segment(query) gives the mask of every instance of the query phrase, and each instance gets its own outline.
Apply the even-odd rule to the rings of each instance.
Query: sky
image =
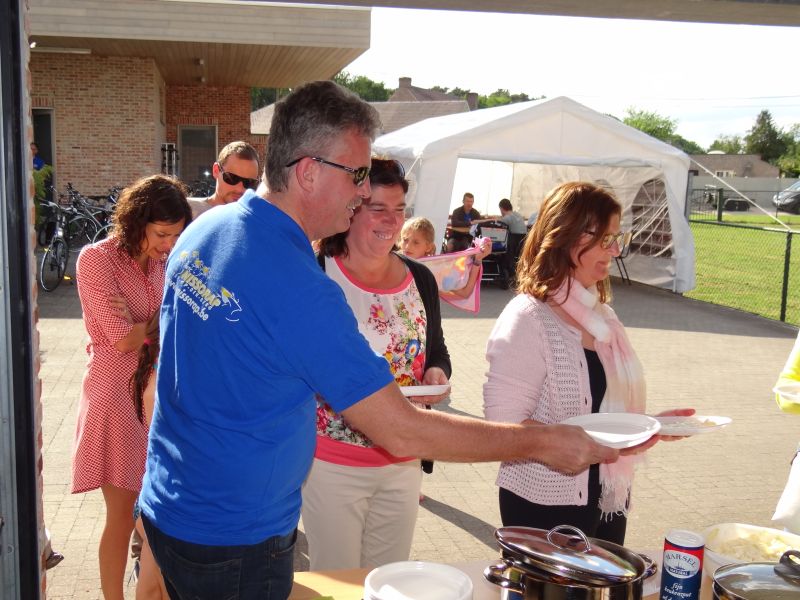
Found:
[[[569,97],[597,111],[623,118],[628,108],[651,111],[677,121],[676,133],[706,148],[721,134],[745,136],[761,109],[769,110],[777,127],[787,128],[800,120],[800,82],[796,58],[800,40],[799,28],[738,25],[729,25],[426,10],[372,8],[371,48],[344,69],[352,75],[364,75],[395,89],[401,76],[412,77],[412,85],[427,88],[437,85],[488,94],[500,88],[534,97]]]

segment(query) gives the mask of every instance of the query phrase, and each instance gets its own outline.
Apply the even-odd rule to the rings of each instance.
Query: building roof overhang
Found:
[[[589,2],[581,0],[493,0],[491,4],[483,0],[324,0],[329,4],[405,8],[503,12],[525,14],[633,19],[734,24],[788,26],[800,26],[800,0],[593,0]]]
[[[116,56],[148,57],[154,59],[166,83],[182,85],[198,84],[261,87],[291,87],[303,81],[330,78],[369,48],[370,38],[370,9],[366,7],[350,7],[257,2],[232,2],[221,0],[73,0],[68,3],[55,0],[30,0],[30,41],[37,43],[32,52],[54,52]]]

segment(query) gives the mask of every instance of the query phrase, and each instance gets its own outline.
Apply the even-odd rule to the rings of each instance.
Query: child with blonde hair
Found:
[[[403,254],[416,260],[435,255],[436,247],[434,242],[435,236],[435,230],[431,221],[424,217],[415,217],[405,222],[400,232],[400,249]],[[479,279],[482,261],[491,251],[491,239],[482,238],[478,247],[480,251],[473,255],[471,260],[468,279],[465,285],[456,289],[446,290],[442,289],[440,281],[439,296],[445,300],[465,299],[471,296]]]

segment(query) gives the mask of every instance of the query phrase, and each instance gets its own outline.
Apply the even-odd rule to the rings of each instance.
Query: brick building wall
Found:
[[[35,211],[34,202],[35,188],[32,174],[28,181],[27,207],[28,221],[30,223],[28,239],[28,280],[30,284],[30,304],[35,307],[31,314],[32,322],[28,324],[32,331],[31,346],[33,377],[34,428],[36,437],[35,449],[36,469],[36,486],[37,542],[41,553],[39,567],[39,582],[42,599],[47,597],[47,582],[44,551],[46,543],[43,502],[44,490],[42,449],[43,445],[42,416],[43,417],[41,368],[42,364],[39,348],[38,321],[39,321],[38,296],[39,291],[36,275],[36,263],[35,259],[36,237],[33,226],[35,222]],[[25,127],[27,164],[32,166],[32,156],[29,145],[34,139],[31,111],[31,101],[32,79],[30,64],[31,57],[27,44],[22,44],[23,60],[22,66],[25,77],[26,92],[24,96],[24,107],[26,119]],[[23,28],[25,37],[29,35],[30,27],[27,3],[23,5]]]
[[[85,194],[101,194],[113,185],[127,185],[138,178],[160,171],[159,148],[163,135],[159,105],[160,90],[164,87],[163,80],[153,60],[143,58],[61,54],[34,54],[29,62],[32,79],[32,107],[53,109],[53,123],[55,155],[54,167],[57,186],[62,190],[68,181]]]
[[[250,116],[251,108],[250,91],[249,87],[227,86],[188,86],[168,85],[166,95],[166,142],[178,143],[178,126],[189,125],[212,125],[216,127],[217,135],[217,147],[214,154],[230,142],[241,140],[249,143],[255,147],[259,154],[260,167],[263,169],[266,147],[266,135],[251,135],[250,130]]]

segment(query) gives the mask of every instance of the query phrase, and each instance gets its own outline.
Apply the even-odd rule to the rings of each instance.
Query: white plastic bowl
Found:
[[[364,600],[472,600],[473,585],[471,580],[465,573],[454,567],[437,563],[417,561],[404,561],[387,564],[372,570],[365,579]]]
[[[746,524],[734,523],[721,523],[708,528],[702,533],[705,539],[704,570],[707,575],[712,576],[719,567],[731,564],[737,564],[753,562],[777,562],[778,557],[763,555],[759,556],[754,555],[747,557],[722,554],[719,550],[723,544],[737,540],[756,537],[760,543],[767,543],[771,540],[777,540],[784,543],[793,548],[800,550],[800,536],[782,530]]]

